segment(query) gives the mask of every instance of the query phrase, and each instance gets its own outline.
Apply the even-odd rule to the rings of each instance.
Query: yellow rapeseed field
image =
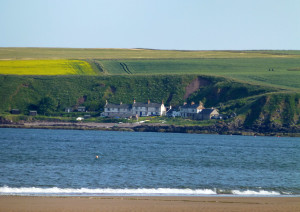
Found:
[[[0,74],[17,75],[97,75],[88,62],[80,60],[72,60],[60,59],[58,60],[14,60],[0,61]]]

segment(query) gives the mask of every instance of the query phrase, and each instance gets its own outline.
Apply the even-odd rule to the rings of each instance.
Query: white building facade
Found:
[[[189,118],[196,119],[198,113],[202,111],[204,108],[203,103],[201,102],[199,102],[199,105],[196,105],[193,101],[190,105],[185,103],[184,105],[180,107],[180,109],[181,117],[185,118]]]
[[[139,103],[134,101],[133,105],[132,106],[132,111],[133,115],[142,116],[162,116],[166,115],[166,108],[163,103],[163,101],[161,104],[155,103],[151,103],[148,99],[148,103]]]
[[[127,104],[122,104],[122,102],[119,104],[109,104],[107,101],[106,104],[104,108],[104,112],[100,115],[106,117],[122,117],[122,118],[126,117],[130,117],[132,115],[131,110],[131,105]]]
[[[166,115],[166,108],[163,103],[161,104],[155,103],[151,103],[148,99],[148,103],[140,103],[135,101],[132,105],[128,104],[124,104],[120,103],[119,105],[117,104],[109,104],[107,101],[104,108],[104,112],[100,115],[102,116],[107,117],[121,117],[140,116],[138,117],[147,116],[162,116]]]

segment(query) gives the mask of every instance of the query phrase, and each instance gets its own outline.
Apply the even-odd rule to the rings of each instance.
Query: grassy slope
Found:
[[[11,76],[0,75],[0,95],[3,103],[0,106],[0,111],[9,111],[13,108],[18,108],[23,111],[27,111],[34,108],[44,96],[51,96],[58,100],[59,104],[58,109],[62,111],[66,107],[74,106],[80,104],[79,100],[84,96],[85,100],[83,104],[92,110],[96,109],[99,110],[104,104],[106,100],[117,103],[121,101],[124,103],[132,103],[134,98],[138,101],[142,101],[146,102],[149,97],[154,102],[160,102],[163,100],[171,104],[181,104],[183,96],[185,92],[185,87],[196,77],[191,75],[187,76],[151,76],[147,77],[139,76],[96,76],[92,77],[86,76]]]
[[[263,129],[267,127],[275,130],[279,127],[283,126],[291,129],[295,126],[300,124],[300,93],[275,93],[263,95],[255,99],[249,104],[245,104],[239,109],[241,113],[245,115],[244,126],[249,127],[255,127]]]
[[[2,75],[0,78],[0,95],[3,101],[0,107],[0,111],[7,112],[14,108],[18,108],[27,114],[29,109],[35,109],[41,99],[46,96],[52,97],[58,101],[58,111],[62,111],[67,107],[79,105],[85,105],[90,110],[98,110],[103,107],[106,99],[110,102],[117,103],[121,102],[126,103],[132,103],[134,98],[138,101],[145,102],[149,99],[153,102],[161,102],[162,100],[168,105],[182,105],[184,101],[204,101],[207,107],[222,105],[221,112],[238,112],[237,109],[246,104],[255,101],[257,96],[276,91],[277,89],[260,86],[253,86],[250,84],[244,84],[223,78],[209,77],[201,77],[201,79],[210,82],[209,85],[202,87],[191,95],[186,100],[182,99],[186,91],[185,88],[193,81],[197,78],[197,75],[176,75],[144,76],[97,76],[93,77],[85,76],[8,76]],[[241,101],[240,99],[253,97],[250,102],[249,99]],[[79,101],[85,99],[84,103]],[[237,102],[240,106],[236,107]]]

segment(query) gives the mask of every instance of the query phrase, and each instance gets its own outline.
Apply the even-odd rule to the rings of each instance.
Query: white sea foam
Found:
[[[0,188],[0,195],[46,195],[44,196],[51,195],[97,195],[101,196],[112,195],[123,195],[127,196],[134,195],[154,195],[152,196],[159,195],[166,196],[170,195],[179,196],[199,196],[214,195],[218,195],[217,189],[186,189],[164,188],[153,188],[123,189],[101,188],[94,189],[86,188],[75,189],[73,188],[56,188],[58,187],[46,188],[28,187],[14,188],[6,186]],[[228,193],[230,195],[245,195],[250,196],[248,195],[263,196],[276,196],[281,194],[278,192],[261,190],[257,191],[247,190],[243,191],[237,190],[233,190]],[[224,193],[221,194],[224,195]]]
[[[279,192],[273,191],[257,190],[259,191],[248,190],[242,191],[238,190],[234,190],[233,189],[232,194],[237,195],[256,195],[254,196],[259,195],[267,196],[272,195],[270,196],[278,195],[282,195]]]
[[[59,188],[55,187],[51,188],[41,188],[31,187],[13,188],[5,186],[0,188],[0,194],[43,194],[68,194],[72,195],[76,194],[80,194],[84,195],[85,194],[108,195],[136,195],[134,194],[141,195],[212,195],[216,194],[216,191],[209,189],[200,189],[196,190],[188,189],[183,189],[161,188],[154,188],[148,189],[144,188],[132,189],[114,189],[110,188],[100,189],[79,188],[81,189],[65,188]]]

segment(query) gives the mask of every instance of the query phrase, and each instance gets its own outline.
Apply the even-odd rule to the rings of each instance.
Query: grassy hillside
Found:
[[[281,126],[290,127],[297,125],[300,125],[300,94],[292,93],[274,93],[272,94],[264,95],[258,98],[250,104],[244,105],[244,107],[240,108],[241,111],[246,110],[244,125],[249,127],[254,126],[267,127],[276,129],[276,128]]]
[[[65,60],[59,59],[61,60],[16,60],[0,61],[0,74],[13,75],[75,75],[96,75],[97,71],[94,70],[88,62],[79,60]]]
[[[75,107],[79,105],[84,105],[91,110],[99,110],[104,104],[106,100],[115,103],[123,102],[124,103],[132,103],[134,98],[138,101],[145,102],[149,99],[153,102],[159,102],[163,101],[168,105],[182,105],[184,101],[206,101],[206,106],[216,106],[221,103],[226,104],[228,101],[275,91],[276,89],[259,86],[254,87],[249,84],[245,85],[240,83],[222,78],[191,75],[172,75],[150,76],[97,76],[93,77],[85,76],[11,76],[0,75],[0,95],[3,102],[0,106],[0,111],[7,112],[14,108],[18,108],[25,112],[36,107],[43,97],[47,96],[57,100],[57,111],[63,111],[65,107]],[[199,79],[206,82],[206,84],[200,85],[195,92],[188,93],[188,85]]]
[[[169,104],[182,104],[186,85],[196,77],[191,75],[185,76],[150,76],[146,77],[140,76],[96,76],[92,77],[86,76],[11,76],[0,75],[0,96],[2,100],[0,107],[0,112],[8,112],[14,108],[18,108],[25,112],[31,109],[35,109],[43,97],[47,96],[57,100],[57,111],[63,111],[65,107],[75,107],[79,105],[85,105],[89,109],[98,111],[102,108],[106,100],[116,103],[122,102],[125,103],[132,103],[134,98],[138,101],[142,101],[146,102],[149,98],[154,102],[160,102],[163,100]]]

